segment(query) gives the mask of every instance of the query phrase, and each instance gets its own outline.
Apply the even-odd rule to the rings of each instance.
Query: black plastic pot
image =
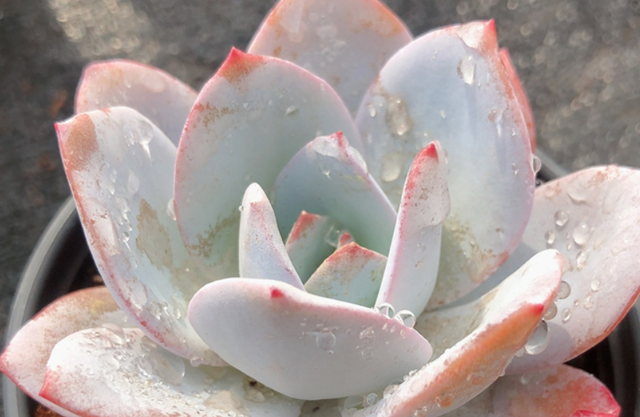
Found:
[[[20,327],[41,309],[55,299],[71,291],[95,285],[93,278],[96,271],[79,220],[73,200],[69,199],[58,212],[45,231],[31,256],[23,275],[11,309],[11,314],[7,330],[7,341],[18,331]],[[622,417],[640,417],[640,315],[638,303],[629,313],[608,338],[587,352],[571,361],[571,364],[595,375],[609,387],[622,407]],[[4,417],[32,417],[37,404],[18,389],[7,377],[3,377]],[[543,163],[539,176],[544,181],[564,175],[565,171],[542,153],[537,152]]]

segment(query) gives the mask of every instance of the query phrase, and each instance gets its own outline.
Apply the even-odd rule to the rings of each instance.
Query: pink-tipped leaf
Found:
[[[39,394],[44,381],[47,362],[55,345],[66,336],[81,330],[104,325],[108,336],[117,341],[125,337],[120,326],[131,325],[125,314],[117,305],[104,286],[77,291],[59,298],[36,315],[13,337],[0,357],[0,371],[9,377],[24,392],[34,399],[57,413],[67,417],[73,417],[75,414],[43,398]]]
[[[170,353],[151,341],[138,329],[122,329],[125,340],[121,343],[114,342],[108,330],[99,328],[81,331],[69,336],[56,345],[47,364],[45,379],[41,392],[42,396],[83,417],[137,417],[147,416],[170,417],[212,417],[248,414],[255,417],[281,416],[286,417],[298,417],[300,410],[300,402],[290,399],[258,385],[249,378],[232,368],[193,367],[183,359]]]
[[[399,49],[411,41],[411,35],[403,23],[391,10],[378,0],[281,0],[274,7],[251,42],[248,52],[253,54],[275,56],[295,63],[324,79],[338,92],[352,113],[356,112],[362,96],[386,61]]]
[[[149,119],[165,133],[172,141],[177,146],[189,112],[193,105],[197,96],[197,92],[187,85],[165,72],[157,68],[135,62],[123,60],[106,61],[91,63],[84,69],[76,95],[75,109],[77,114],[110,107],[125,106],[133,108]]]
[[[221,365],[222,363],[197,335],[186,318],[187,303],[198,289],[210,280],[196,268],[182,243],[172,211],[173,166],[177,147],[146,118],[132,108],[116,107],[107,110],[84,113],[56,125],[64,166],[93,257],[104,281],[118,304],[152,339],[176,354],[195,361]]]
[[[440,416],[455,409],[478,395],[499,377],[514,356],[527,342],[539,324],[544,313],[553,301],[561,279],[564,262],[563,257],[555,251],[546,251],[533,258],[516,274],[490,297],[484,300],[485,305],[477,313],[476,320],[471,323],[464,319],[459,323],[434,322],[433,326],[441,326],[438,330],[448,332],[447,327],[468,327],[469,333],[434,360],[412,375],[376,405],[362,411],[360,415],[383,417],[397,417],[411,415],[415,412],[424,417]],[[416,327],[427,333],[424,328],[432,326],[417,323]]]
[[[292,397],[309,400],[334,398],[367,393],[381,389],[392,381],[425,364],[431,355],[431,348],[428,342],[414,330],[385,315],[368,308],[312,295],[279,281],[231,278],[210,283],[197,293],[190,304],[189,318],[203,339],[223,358],[234,367],[279,392]],[[221,320],[210,321],[211,316]]]
[[[606,386],[595,377],[581,370],[565,365],[558,365],[535,372],[503,377],[477,397],[461,407],[446,415],[450,417],[473,417],[477,416],[510,417],[618,417],[622,409]]]
[[[356,147],[360,147],[358,133],[346,107],[328,84],[305,70],[291,63],[275,58],[252,55],[234,49],[214,77],[203,87],[190,114],[181,140],[176,163],[175,187],[176,213],[182,236],[189,252],[205,266],[208,274],[217,277],[237,276],[239,207],[245,188],[255,181],[269,194],[279,173],[295,153],[320,134],[343,131]],[[300,214],[299,209],[290,223]]]
[[[357,150],[351,147],[342,133],[338,132],[330,136],[324,136],[316,138],[297,153],[289,162],[277,178],[273,194],[273,203],[281,234],[288,234],[302,209],[321,215],[326,215],[337,221],[352,234],[356,242],[363,246],[380,253],[388,252],[396,216],[395,210],[380,188],[369,174],[365,164]]]
[[[386,256],[362,247],[355,243],[351,242],[339,248],[324,261],[305,284],[306,291],[316,295],[368,307],[373,307],[381,284],[384,270],[387,260]]]
[[[640,170],[613,166],[586,169],[541,186],[536,191],[534,210],[521,245],[524,249],[536,251],[549,247],[559,250],[570,260],[570,265],[552,311],[547,315],[551,337],[549,346],[541,355],[516,358],[508,369],[508,373],[519,373],[565,362],[592,347],[606,337],[616,326],[633,305],[640,292],[640,205]]]
[[[275,215],[268,199],[264,192],[257,183],[253,183],[247,188],[242,202],[239,234],[239,268],[241,277],[254,278],[261,278],[281,281],[300,289],[304,289],[303,284],[297,274],[278,231]]]
[[[327,217],[307,212],[303,210],[300,214],[293,226],[285,244],[286,249],[293,264],[303,283],[305,283],[314,272],[321,264],[335,249],[330,238],[333,234],[336,227],[336,222]]]
[[[409,171],[404,187],[383,280],[376,301],[376,305],[387,303],[393,306],[396,311],[409,310],[415,315],[422,313],[434,289],[438,272],[443,222],[449,214],[450,204],[446,176],[446,164],[443,150],[438,142],[433,142],[418,153]]]
[[[438,280],[428,308],[437,308],[462,296],[478,285],[502,264],[520,240],[530,213],[535,185],[529,134],[523,114],[498,50],[494,22],[488,21],[448,27],[431,32],[417,39],[396,53],[383,68],[361,104],[356,120],[366,147],[364,156],[371,173],[393,202],[399,202],[405,177],[417,151],[435,139],[447,153],[447,180],[451,202],[451,212],[443,226],[442,249]]]

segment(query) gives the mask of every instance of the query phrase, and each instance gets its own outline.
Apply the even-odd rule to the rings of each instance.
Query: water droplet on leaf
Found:
[[[457,68],[458,74],[460,77],[466,84],[473,85],[475,81],[476,65],[474,58],[472,56],[468,56],[462,58],[459,62]]]
[[[524,346],[526,353],[530,355],[537,355],[543,352],[547,347],[549,345],[550,337],[548,326],[545,320],[541,320],[536,327]]]

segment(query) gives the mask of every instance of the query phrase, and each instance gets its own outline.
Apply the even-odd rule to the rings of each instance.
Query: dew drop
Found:
[[[541,320],[536,327],[524,346],[526,353],[530,355],[537,355],[541,353],[546,349],[549,344],[550,339],[550,335],[547,323],[545,320]]]
[[[355,396],[350,396],[345,399],[343,407],[347,409],[361,408],[363,404],[363,396],[361,395],[353,395]]]
[[[327,244],[333,247],[337,247],[339,243],[339,238],[342,232],[342,231],[338,225],[334,224],[329,228],[329,229],[325,235],[324,240]]]
[[[292,105],[288,107],[287,108],[285,111],[285,115],[288,116],[293,116],[297,114],[298,110],[298,109],[296,106]]]
[[[446,112],[444,110],[440,110],[439,114],[442,119],[445,119],[446,117]]]
[[[600,290],[601,286],[601,281],[598,279],[594,279],[590,284],[590,288],[592,292],[597,292]]]
[[[453,403],[455,397],[451,394],[443,394],[436,397],[435,400],[436,405],[441,408],[446,408],[450,407]]]
[[[471,56],[467,56],[462,58],[459,62],[457,68],[458,74],[465,83],[469,85],[473,85],[475,83],[476,67],[475,59]]]
[[[583,303],[583,307],[587,310],[590,310],[593,306],[594,305],[592,296],[590,295],[589,295],[584,299]]]
[[[395,315],[395,310],[393,306],[391,304],[387,303],[382,303],[378,305],[373,308],[379,313],[387,317],[394,317]]]
[[[361,350],[361,355],[364,360],[370,360],[374,357],[373,348],[371,347],[366,347]]]
[[[572,313],[571,310],[572,309],[566,308],[562,310],[561,314],[562,322],[565,323],[569,321],[571,317]]]
[[[571,293],[571,286],[564,280],[560,283],[557,294],[557,299],[558,299],[562,300],[568,298]]]
[[[586,253],[582,251],[579,251],[576,256],[576,266],[578,271],[582,270],[586,264],[587,260],[588,257]]]
[[[533,155],[532,162],[532,167],[534,174],[537,174],[540,170],[542,166],[542,163],[540,159],[537,155]]]
[[[164,381],[171,384],[179,384],[182,380],[185,374],[186,369],[185,364],[183,359],[161,348],[156,348],[148,355],[148,359],[152,367],[157,373],[160,378]]]
[[[121,233],[122,238],[123,239],[121,239],[123,243],[127,243],[129,241],[130,237],[129,233],[125,231],[122,231],[122,235]]]
[[[325,328],[316,334],[316,343],[319,348],[323,350],[331,350],[335,346],[336,342],[336,337],[330,329]]]
[[[516,163],[512,163],[511,167],[512,169],[512,173],[513,171],[514,176],[517,176],[519,172],[518,165],[517,167]]]
[[[120,362],[110,353],[102,353],[98,358],[99,362],[106,365],[113,371],[118,370],[120,367]]]
[[[413,121],[410,116],[405,102],[401,99],[397,97],[391,97],[387,103],[387,111],[385,115],[385,121],[387,126],[392,133],[399,136],[403,136],[413,128]]]
[[[372,344],[375,338],[375,332],[372,326],[370,326],[365,329],[361,331],[359,335],[359,339],[365,344]]]
[[[129,173],[127,180],[127,192],[131,195],[135,194],[139,189],[140,184],[140,180],[134,172],[130,170]]]
[[[580,203],[585,202],[587,197],[585,188],[579,178],[578,178],[567,185],[567,192],[569,196],[574,203]]]
[[[549,307],[543,317],[544,320],[551,320],[556,317],[557,313],[557,306],[554,301]]]
[[[582,222],[572,230],[572,237],[574,241],[577,245],[584,246],[588,242],[591,235],[591,230],[589,226],[586,222]]]
[[[378,400],[378,395],[375,393],[369,393],[365,398],[365,405],[368,406],[372,406],[376,404]]]
[[[395,314],[393,318],[407,327],[413,328],[416,322],[416,317],[411,311],[407,310],[402,310]]]
[[[467,382],[471,383],[473,385],[480,385],[483,381],[484,379],[482,374],[478,372],[473,372],[466,376],[466,378]]]
[[[372,104],[368,104],[367,107],[368,112],[371,118],[376,117],[377,111],[374,105]]]
[[[569,216],[567,212],[562,210],[558,210],[554,215],[554,221],[556,226],[560,229],[564,227],[567,223],[569,219]]]
[[[402,155],[399,153],[394,153],[392,154],[388,154],[383,157],[381,171],[381,177],[382,181],[386,182],[390,182],[394,181],[399,178],[402,168]]]
[[[548,230],[545,234],[545,239],[547,247],[548,248],[552,247],[555,241],[556,236],[554,231],[552,230]]]
[[[522,385],[526,385],[530,383],[532,379],[532,375],[530,374],[522,374],[520,378],[520,382]]]
[[[175,202],[174,198],[172,198],[168,201],[167,206],[167,211],[166,209],[167,214],[171,219],[175,221],[176,220],[175,207]]]
[[[116,324],[112,323],[105,323],[101,326],[109,331],[106,332],[106,336],[112,344],[116,345],[120,345],[124,343],[126,339],[126,336],[124,331],[121,327]]]

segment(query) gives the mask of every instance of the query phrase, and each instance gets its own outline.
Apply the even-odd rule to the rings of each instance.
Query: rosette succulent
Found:
[[[245,52],[235,49],[199,93],[159,69],[127,61],[98,62],[86,67],[76,94],[76,116],[56,125],[63,162],[92,254],[106,285],[69,294],[46,308],[16,335],[0,358],[1,370],[32,397],[65,416],[379,416],[616,416],[620,410],[610,392],[592,376],[562,364],[604,339],[633,304],[640,288],[638,230],[640,222],[640,172],[615,166],[588,169],[537,187],[534,129],[526,97],[506,51],[498,49],[493,21],[445,27],[413,39],[402,22],[377,0],[282,0],[273,8]]]

